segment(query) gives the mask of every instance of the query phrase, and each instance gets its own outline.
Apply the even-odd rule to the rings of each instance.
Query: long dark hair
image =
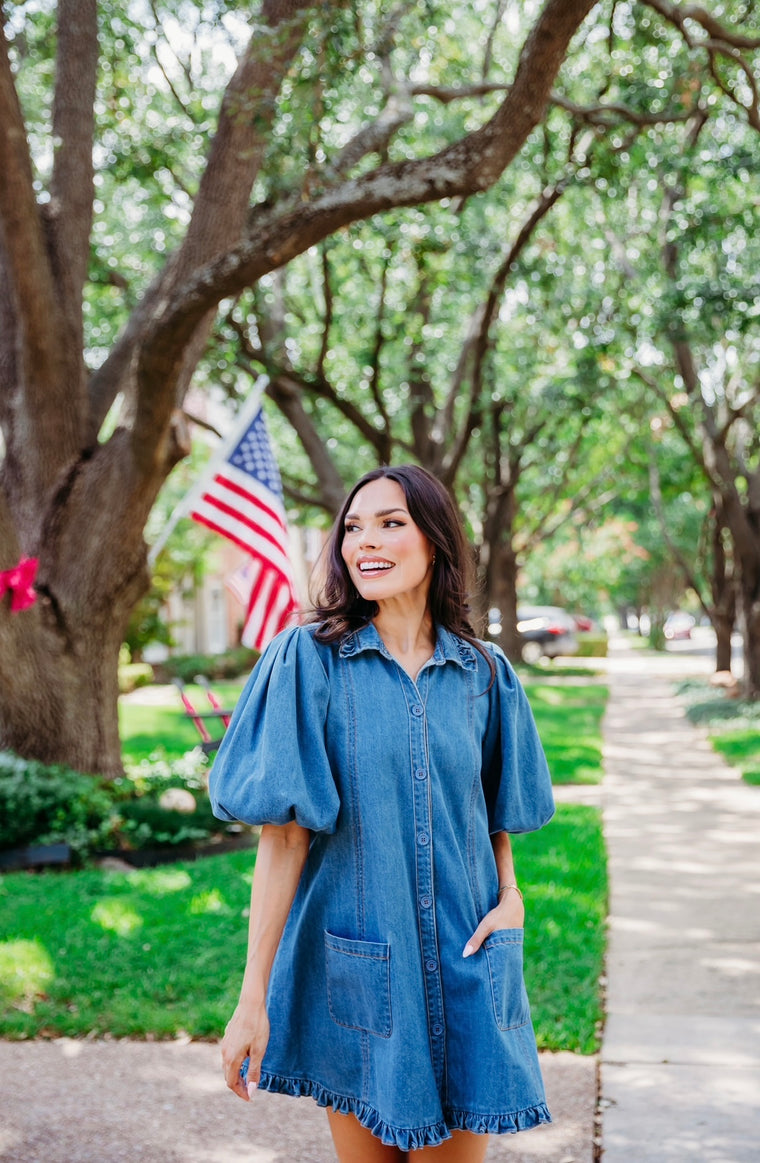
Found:
[[[369,471],[351,489],[335,521],[326,548],[326,575],[321,592],[314,606],[313,621],[321,623],[315,637],[324,642],[336,642],[370,621],[378,612],[378,603],[362,598],[353,585],[341,552],[345,531],[345,518],[358,491],[370,482],[385,478],[395,481],[403,490],[410,517],[434,547],[435,556],[428,601],[433,621],[467,641],[485,657],[493,678],[495,670],[491,657],[477,640],[471,624],[468,600],[472,570],[470,551],[456,507],[445,487],[428,471],[416,465],[407,464],[393,467],[383,466]]]

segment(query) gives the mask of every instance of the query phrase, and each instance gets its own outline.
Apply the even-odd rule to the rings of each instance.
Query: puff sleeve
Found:
[[[214,814],[220,819],[241,821],[251,824],[285,824],[293,821],[315,832],[334,833],[340,804],[325,746],[325,725],[329,694],[329,681],[308,628],[296,627],[279,634],[263,653],[246,684],[214,762],[209,780],[209,793]]]
[[[550,774],[528,699],[512,667],[499,647],[488,642],[496,668],[496,676],[490,690],[489,723],[484,746],[483,784],[487,807],[490,832],[522,833],[540,829],[555,814]]]

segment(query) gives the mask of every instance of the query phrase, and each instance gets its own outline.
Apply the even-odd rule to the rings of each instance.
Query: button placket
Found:
[[[432,1060],[438,1084],[442,1085],[445,1067],[444,1015],[434,901],[432,809],[426,719],[424,701],[415,685],[413,698],[409,705],[412,749],[412,784],[416,857],[417,897],[420,906],[417,910],[428,1023]],[[427,681],[428,675],[423,673],[420,677],[423,683]]]

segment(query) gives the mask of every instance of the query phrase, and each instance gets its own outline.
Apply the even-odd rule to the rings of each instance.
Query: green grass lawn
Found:
[[[199,732],[183,710],[178,691],[176,695],[176,705],[141,703],[139,691],[136,698],[120,699],[119,716],[122,750],[125,762],[136,762],[157,752],[169,759],[178,758],[201,743]],[[233,709],[243,687],[244,679],[236,682],[221,682],[214,685],[214,691],[225,709]],[[210,710],[205,692],[200,687],[188,685],[187,692],[194,707],[200,711]],[[211,738],[217,738],[222,732],[220,724],[215,719],[205,719]],[[147,692],[143,697],[149,698]]]
[[[526,677],[525,688],[532,706],[554,781],[558,784],[575,783],[588,784],[599,783],[602,777],[601,723],[607,701],[607,687],[601,684],[565,685],[559,672],[552,682],[532,682]],[[177,694],[177,707],[122,700],[120,706],[120,725],[125,761],[134,762],[158,751],[170,758],[177,758],[199,743],[198,731],[181,709]],[[219,684],[214,688],[226,709],[234,707],[242,689],[243,682]],[[196,709],[206,709],[206,697],[201,688],[188,687],[191,700]],[[209,728],[214,734],[215,725]]]
[[[712,744],[716,750],[724,756],[729,763],[740,768],[743,780],[751,785],[760,786],[760,729],[747,729],[728,731],[710,736]]]
[[[245,956],[248,897],[254,857],[250,850],[125,874],[95,869],[63,873],[14,873],[0,877],[0,1036],[15,1038],[95,1035],[172,1037],[182,1032],[197,1038],[218,1038],[234,1006]],[[514,838],[519,874],[526,893],[526,974],[538,1041],[543,1048],[591,1053],[598,1048],[598,1030],[602,1014],[599,980],[602,970],[607,890],[600,812],[588,807],[560,805],[555,819],[539,833]],[[562,685],[560,678],[550,684],[528,682],[527,687],[556,782],[597,782],[601,777],[600,724],[608,692],[600,685]],[[125,758],[136,761],[159,749],[170,759],[198,744],[198,734],[179,708],[122,700],[120,711]],[[217,687],[226,707],[233,705],[243,686],[241,681]],[[190,692],[196,707],[204,706],[205,694],[197,687]]]
[[[693,679],[679,685],[679,693],[686,704],[686,712],[691,721],[707,729],[712,746],[732,765],[738,768],[744,781],[752,785],[760,786],[760,703],[725,698],[725,695],[716,696],[714,689],[702,680]]]
[[[600,782],[603,775],[601,726],[608,695],[608,688],[603,684],[563,685],[561,679],[549,684],[533,684],[526,682],[525,686],[543,744],[554,784],[592,784]]]
[[[219,1037],[235,1003],[246,952],[246,919],[253,859],[250,851],[126,874],[91,869],[75,873],[10,874],[0,878],[0,1035],[11,1038],[100,1035],[173,1037],[182,1031],[198,1039]],[[601,1009],[598,981],[602,967],[606,888],[600,819],[595,809],[560,805],[557,818],[540,833],[516,838],[517,860],[526,897],[526,974],[539,1044],[546,1048],[594,1052]]]

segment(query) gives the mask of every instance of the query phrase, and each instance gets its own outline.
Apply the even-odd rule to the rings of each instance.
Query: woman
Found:
[[[440,482],[417,466],[375,469],[361,479],[348,496],[331,535],[326,583],[314,624],[280,633],[256,665],[214,764],[210,793],[219,817],[263,824],[252,891],[248,957],[240,998],[221,1045],[227,1085],[243,1099],[259,1088],[314,1097],[327,1111],[339,1163],[389,1163],[409,1157],[420,1163],[477,1163],[485,1157],[488,1133],[509,1133],[549,1121],[522,975],[523,908],[508,834],[540,828],[554,813],[548,770],[524,693],[500,649],[475,640],[465,607],[467,546],[454,506]]]

